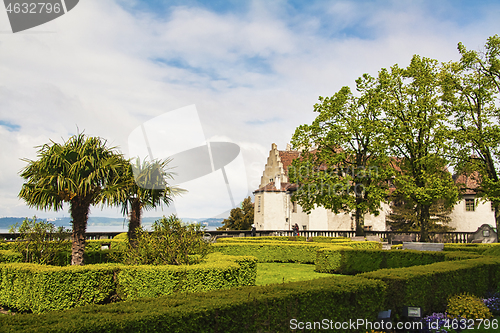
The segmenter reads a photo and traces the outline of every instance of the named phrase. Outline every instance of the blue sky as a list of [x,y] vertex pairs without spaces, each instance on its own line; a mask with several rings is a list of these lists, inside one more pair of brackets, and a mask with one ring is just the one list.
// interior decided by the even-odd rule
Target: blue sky
[[[202,140],[234,142],[240,146],[244,170],[234,176],[235,193],[251,193],[258,186],[272,142],[284,150],[296,127],[314,120],[313,106],[320,96],[331,96],[343,86],[353,86],[355,79],[366,73],[374,75],[383,67],[408,65],[413,53],[443,61],[458,60],[457,43],[462,42],[470,49],[480,49],[488,37],[500,32],[500,4],[496,1],[185,1],[84,0],[63,17],[21,33],[12,34],[5,11],[0,9],[0,157],[0,216],[68,216],[68,212],[36,212],[16,197],[23,182],[17,174],[26,164],[21,158],[36,158],[36,146],[55,140],[59,142],[80,130],[106,139],[126,154],[130,154],[130,135],[142,124],[167,112],[195,104],[198,114],[195,129],[178,126],[174,120],[164,125],[179,138],[160,142],[166,151],[172,151],[182,143],[203,144]],[[219,195],[196,195],[196,190],[191,189],[192,217],[210,217],[223,213]],[[95,207],[91,214],[103,216],[119,216],[119,210]],[[148,211],[147,216],[159,216],[169,211]]]

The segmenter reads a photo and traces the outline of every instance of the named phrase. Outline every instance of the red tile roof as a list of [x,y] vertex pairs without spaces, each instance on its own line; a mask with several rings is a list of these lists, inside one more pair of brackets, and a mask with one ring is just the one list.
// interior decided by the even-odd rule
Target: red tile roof
[[300,156],[300,152],[298,151],[278,151],[281,162],[283,165],[284,171],[286,176],[288,176],[288,169],[294,159],[298,158]]
[[472,195],[473,195],[477,194],[477,190],[481,181],[479,174],[476,170],[472,174],[468,175],[464,173],[465,174],[455,175],[454,177],[455,183],[458,185],[462,185],[464,189],[464,190],[463,194]]
[[282,192],[295,191],[297,188],[297,184],[286,182],[282,182],[281,184],[281,188],[279,189],[278,190],[275,186],[275,182],[271,182],[253,192],[255,195],[255,193],[266,192]]

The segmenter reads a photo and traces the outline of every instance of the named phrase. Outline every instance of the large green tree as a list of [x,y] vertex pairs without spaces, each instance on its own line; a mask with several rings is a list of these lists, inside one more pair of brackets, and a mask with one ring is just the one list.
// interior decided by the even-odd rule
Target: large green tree
[[320,102],[314,106],[314,110],[318,115],[311,125],[302,125],[297,128],[292,139],[293,146],[302,151],[301,158],[294,160],[289,172],[290,181],[298,184],[298,188],[293,197],[307,213],[318,206],[330,209],[336,213],[345,212],[354,212],[357,235],[364,235],[364,214],[369,213],[377,215],[388,195],[387,181],[391,174],[390,162],[386,154],[387,147],[383,132],[380,90],[375,79],[366,74],[355,82],[359,97],[354,95],[348,87],[344,87],[330,98],[319,97]]
[[37,160],[23,159],[29,164],[19,173],[25,180],[19,195],[31,207],[46,210],[51,209],[57,211],[62,209],[64,201],[69,203],[72,220],[72,265],[84,265],[85,235],[90,206],[99,203],[105,203],[116,196],[122,186],[121,177],[128,167],[128,163],[115,149],[106,146],[106,141],[98,137],[88,137],[83,134],[79,134],[71,137],[62,144],[51,142],[40,147]]
[[131,246],[136,246],[137,233],[141,226],[142,210],[148,210],[159,207],[163,205],[169,206],[172,202],[174,196],[182,193],[186,191],[168,184],[173,180],[174,174],[168,170],[169,159],[149,161],[145,160],[141,162],[137,157],[131,162],[124,175],[124,182],[125,186],[120,189],[123,193],[115,197],[115,204],[122,205],[122,213],[129,216],[128,240]]
[[223,226],[219,227],[218,230],[250,230],[252,225],[254,222],[254,204],[253,204],[250,196],[243,200],[241,207],[237,207],[231,210],[228,218],[223,221]]
[[[416,203],[411,201],[406,200],[400,195],[396,196],[391,196],[391,211],[387,216],[387,223],[391,226],[391,231],[406,232],[420,232],[416,207]],[[444,200],[437,200],[431,204],[429,211],[433,223],[429,224],[428,231],[432,233],[453,231],[453,229],[447,225],[451,220],[450,214],[451,214],[453,208],[445,204]]]
[[483,52],[467,50],[463,44],[459,43],[458,48],[461,55],[460,62],[447,63],[444,74],[445,104],[453,114],[456,154],[456,165],[457,171],[479,176],[480,185],[478,189],[478,195],[486,200],[490,200],[495,210],[495,217],[497,229],[500,225],[500,109],[498,105],[500,94],[500,37],[496,35],[488,38]]
[[397,173],[394,180],[395,190],[395,195],[400,197],[404,202],[413,203],[416,216],[416,223],[420,231],[420,241],[429,241],[429,231],[433,222],[431,211],[432,205],[443,199],[444,208],[452,207],[458,201],[458,190],[450,174],[447,170],[448,161],[449,135],[448,119],[441,100],[440,77],[441,69],[436,60],[425,58],[415,55],[412,59],[409,66],[405,68],[401,68],[396,65],[388,69],[382,69],[379,73],[379,80],[383,101],[386,128],[385,133],[391,148],[390,152],[394,159],[395,169]]

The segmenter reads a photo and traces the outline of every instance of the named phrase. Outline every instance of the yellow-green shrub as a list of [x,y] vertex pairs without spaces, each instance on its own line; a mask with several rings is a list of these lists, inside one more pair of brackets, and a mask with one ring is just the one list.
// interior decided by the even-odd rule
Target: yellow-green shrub
[[[222,332],[254,333],[259,332],[290,332],[290,320],[318,322],[326,318],[334,322],[348,322],[354,318],[375,318],[380,309],[380,300],[385,298],[385,285],[380,281],[348,276],[339,276],[298,282],[263,286],[245,287],[202,293],[192,293],[114,303],[102,306],[88,306],[82,308],[37,315],[35,320],[30,315],[0,316],[0,325],[2,332],[11,333],[22,331],[42,333],[49,332],[87,333],[98,332]],[[347,329],[345,330],[328,330],[336,332],[364,333],[366,331]]]
[[421,307],[424,312],[445,312],[447,300],[449,296],[465,292],[469,292],[479,295],[483,295],[489,290],[496,290],[500,280],[500,258],[488,257],[481,257],[476,259],[440,262],[428,265],[415,266],[406,268],[382,269],[371,272],[359,274],[356,276],[375,279],[384,281],[388,286],[386,303],[383,308],[392,309],[397,309],[409,304]]
[[238,243],[243,242],[305,242],[307,237],[301,236],[262,236],[260,237],[226,237],[217,239],[217,243],[236,242]]
[[445,243],[444,246],[444,250],[447,251],[464,251],[471,252],[479,254],[483,254],[486,251],[492,248],[499,247],[500,243],[465,243],[467,244],[461,243]]
[[48,311],[68,309],[72,307],[105,302],[116,294],[125,299],[135,299],[143,297],[153,297],[169,294],[175,291],[187,292],[217,290],[237,286],[255,285],[256,275],[256,257],[233,257],[220,254],[214,254],[202,264],[185,266],[174,265],[152,266],[127,266],[116,264],[76,266],[67,266],[63,267],[21,263],[7,264],[0,264],[0,305],[6,306],[17,311],[40,313]]
[[223,255],[219,253],[209,254],[203,263],[195,265],[158,265],[122,266],[117,276],[118,282],[118,295],[123,299],[129,300],[147,297],[154,297],[171,294],[175,292],[189,292],[206,291],[224,289],[237,286],[255,285],[255,281],[257,272],[257,260],[255,257],[245,256],[236,257]]
[[467,293],[462,293],[464,294],[455,295],[449,298],[447,306],[447,312],[450,316],[455,317],[459,317],[469,319],[488,319],[492,317],[492,315],[490,311],[484,303],[477,296],[471,295]]
[[340,245],[355,248],[378,249],[382,246],[380,242],[354,242],[330,243],[298,242],[232,242],[214,243],[212,249],[217,252],[221,252],[230,255],[252,255],[258,258],[259,262],[289,262],[314,263],[316,259],[316,251],[323,248],[335,248]]
[[68,266],[63,267],[21,263],[0,264],[0,304],[21,311],[31,311],[35,313],[40,313],[53,310],[58,310],[95,303],[103,302],[113,295],[115,291],[114,273],[119,269],[115,265]]
[[391,251],[376,249],[356,249],[346,246],[334,247],[318,249],[315,263],[317,272],[348,274],[355,274],[365,272],[369,272],[384,268],[397,268],[424,265],[447,260],[459,260],[468,259],[472,257],[476,257],[478,255],[457,253],[448,259],[448,253],[441,251],[419,251],[413,250]]
[[23,261],[23,257],[21,253],[10,250],[0,250],[0,263],[10,263],[19,262],[19,263]]

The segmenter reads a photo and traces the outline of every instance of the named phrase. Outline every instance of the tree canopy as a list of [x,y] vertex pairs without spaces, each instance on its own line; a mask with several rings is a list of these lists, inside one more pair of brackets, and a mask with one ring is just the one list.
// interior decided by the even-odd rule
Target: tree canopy
[[37,160],[23,159],[29,164],[19,173],[25,180],[19,195],[30,207],[46,210],[50,209],[57,211],[63,208],[63,202],[69,202],[72,220],[72,265],[82,265],[85,246],[85,235],[90,205],[115,201],[123,186],[122,177],[129,164],[117,150],[106,146],[106,141],[98,137],[88,137],[83,134],[79,134],[71,137],[62,144],[52,142],[39,147]]
[[164,205],[168,206],[172,203],[173,197],[186,191],[169,184],[174,178],[174,174],[168,170],[169,159],[149,161],[145,160],[141,162],[138,158],[131,161],[123,176],[123,182],[124,186],[120,189],[121,195],[116,196],[114,204],[121,206],[123,214],[129,215],[129,222],[128,237],[130,246],[135,246],[137,233],[141,225],[142,211],[156,208]]
[[222,230],[227,230],[225,229],[234,230],[250,230],[254,221],[254,204],[253,204],[250,196],[245,198],[241,204],[241,207],[236,207],[230,211],[230,215],[227,219],[223,220],[223,225],[217,229]]
[[458,47],[461,57],[460,62],[451,62],[445,65],[443,85],[445,105],[449,111],[453,122],[453,130],[455,154],[455,164],[457,171],[476,178],[480,184],[477,190],[478,196],[491,201],[495,211],[496,227],[500,226],[500,109],[498,105],[500,94],[500,37],[496,35],[487,39],[484,51],[477,51],[467,50],[463,44],[459,43]]
[[292,139],[293,146],[302,151],[300,159],[294,160],[289,172],[290,181],[300,184],[293,197],[307,213],[317,206],[321,206],[336,212],[354,212],[356,223],[356,233],[360,235],[364,234],[364,214],[369,213],[377,215],[388,194],[387,180],[391,173],[388,167],[389,160],[386,154],[387,146],[383,133],[382,115],[380,90],[374,78],[366,74],[355,82],[359,97],[354,95],[348,87],[344,87],[330,98],[319,97],[320,102],[314,106],[314,111],[319,113],[311,125],[302,125],[297,128]]
[[394,158],[397,173],[394,182],[396,195],[401,197],[403,201],[414,205],[421,241],[429,241],[429,226],[434,223],[430,211],[431,206],[441,200],[446,208],[450,208],[458,201],[458,190],[450,174],[446,168],[450,161],[446,158],[450,142],[450,138],[446,112],[441,102],[440,87],[440,68],[436,60],[414,56],[407,68],[401,68],[396,65],[387,70],[383,68],[379,74],[379,80],[383,96],[383,107],[385,115],[386,136],[389,143],[389,152]]

